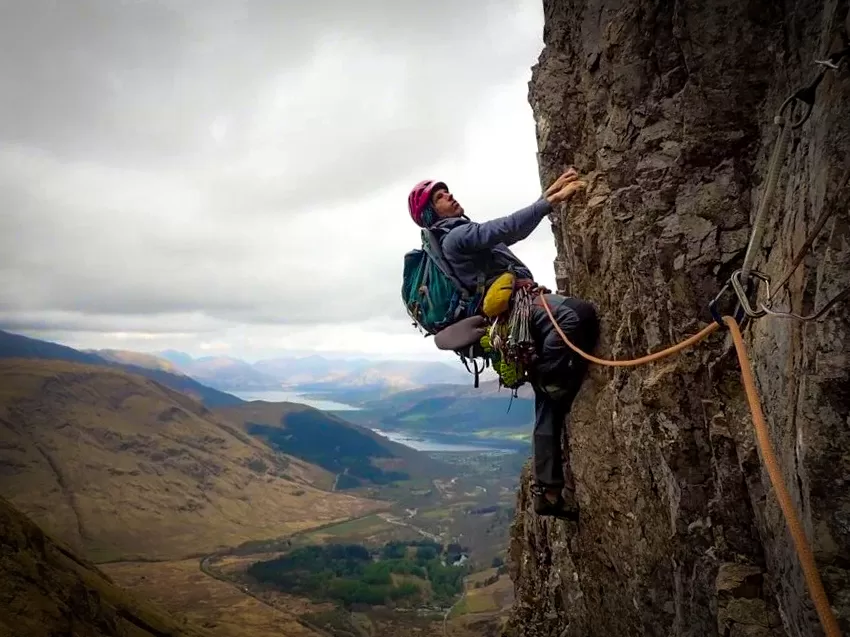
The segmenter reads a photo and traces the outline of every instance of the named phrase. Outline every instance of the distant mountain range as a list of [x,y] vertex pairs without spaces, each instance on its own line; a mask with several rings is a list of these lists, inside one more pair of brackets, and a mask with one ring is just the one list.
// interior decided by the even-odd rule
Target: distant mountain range
[[[286,388],[301,392],[319,392],[348,388],[371,397],[378,397],[392,392],[423,387],[439,383],[457,384],[470,383],[471,377],[461,365],[453,366],[442,362],[397,360],[379,361],[361,358],[352,360],[327,358],[319,355],[265,359],[252,363],[232,357],[214,356],[195,358],[181,351],[165,350],[152,357],[160,362],[149,364],[168,365],[207,385],[225,391],[268,390]],[[132,353],[125,353],[125,359],[132,360]],[[135,364],[142,364],[138,358]]]
[[244,402],[240,398],[203,384],[178,371],[168,371],[164,363],[149,355],[105,349],[104,355],[82,351],[56,343],[27,337],[22,335],[0,330],[0,359],[9,358],[18,358],[65,361],[116,368],[156,380],[167,386],[192,396],[208,407],[213,407],[240,404]]
[[458,386],[471,384],[472,376],[459,364],[455,366],[440,362],[395,360],[381,361],[366,359],[333,359],[318,355],[266,359],[251,363],[237,358],[222,356],[194,357],[178,350],[165,350],[155,354],[115,349],[78,350],[62,345],[0,330],[0,358],[17,356],[119,366],[165,382],[170,386],[182,385],[184,389],[191,390],[209,406],[240,403],[239,398],[221,393],[288,389],[299,393],[350,392],[358,401],[376,399],[396,392],[443,384]]
[[412,432],[446,442],[480,443],[479,437],[516,439],[517,433],[529,432],[534,410],[533,393],[528,385],[521,388],[518,397],[511,399],[510,391],[499,387],[498,380],[483,380],[476,390],[472,377],[459,361],[453,366],[442,362],[412,361],[335,360],[318,355],[260,360],[253,364],[230,357],[213,357],[193,358],[185,353],[171,350],[158,353],[164,364],[169,364],[201,382],[220,389],[235,391],[288,390],[310,398],[329,400],[359,407],[357,411],[336,412],[348,421],[385,430]]
[[172,350],[157,353],[160,360],[173,366],[178,370],[209,386],[226,391],[279,389],[282,383],[275,377],[257,369],[247,362],[231,357],[213,356],[194,358],[185,353]]

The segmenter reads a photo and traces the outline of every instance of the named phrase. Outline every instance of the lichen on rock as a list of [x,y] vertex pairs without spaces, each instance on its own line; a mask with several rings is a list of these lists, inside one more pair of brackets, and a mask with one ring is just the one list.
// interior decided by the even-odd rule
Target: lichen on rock
[[[750,1],[544,0],[544,49],[533,71],[529,97],[537,126],[541,182],[548,183],[569,164],[590,177],[586,196],[553,215],[558,290],[594,301],[603,320],[598,356],[632,359],[684,339],[712,320],[707,306],[742,261],[778,129],[773,119],[784,99],[819,72],[814,62],[842,47],[850,25],[847,0]],[[578,525],[535,516],[531,503],[528,471],[522,475],[510,551],[516,599],[507,634],[528,637],[658,636],[805,637],[822,634],[791,540],[757,448],[736,357],[722,331],[684,353],[638,369],[593,368],[571,414],[569,449],[582,512]],[[745,334],[776,454],[818,563],[826,591],[843,632],[850,630],[850,321],[845,304],[814,324],[767,317],[749,323]],[[836,208],[809,255],[775,303],[807,315],[850,283],[850,186],[850,59],[822,81],[810,119],[793,133],[755,267],[778,280],[826,206]]]

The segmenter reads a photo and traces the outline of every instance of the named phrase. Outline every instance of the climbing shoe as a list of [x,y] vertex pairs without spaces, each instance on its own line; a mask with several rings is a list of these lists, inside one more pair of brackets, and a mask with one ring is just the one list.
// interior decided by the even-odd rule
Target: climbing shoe
[[579,514],[579,510],[574,491],[570,490],[564,490],[567,494],[565,498],[563,493],[559,492],[556,501],[550,500],[541,489],[534,494],[534,509],[537,514],[543,516],[550,516],[573,521],[578,521]]

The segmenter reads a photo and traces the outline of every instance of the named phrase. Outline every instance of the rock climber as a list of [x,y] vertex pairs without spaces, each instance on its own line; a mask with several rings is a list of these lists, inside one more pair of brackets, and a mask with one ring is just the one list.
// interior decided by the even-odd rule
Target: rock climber
[[[486,286],[510,268],[519,279],[528,279],[536,289],[531,271],[508,247],[526,238],[552,210],[554,205],[567,201],[579,190],[587,186],[571,167],[558,177],[535,203],[506,216],[478,223],[469,219],[444,182],[429,180],[417,184],[410,193],[408,201],[410,215],[418,226],[441,231],[440,245],[445,258],[462,284],[469,290],[475,289],[482,275]],[[569,447],[562,451],[561,438],[573,402],[586,375],[587,363],[567,346],[555,330],[537,296],[531,308],[530,328],[535,350],[535,362],[528,375],[535,397],[535,420],[533,433],[534,509],[537,514],[572,520],[578,519],[578,505],[575,495],[575,485],[569,465]],[[561,329],[576,346],[589,353],[595,346],[598,334],[598,322],[595,309],[589,302],[548,292],[545,299]]]

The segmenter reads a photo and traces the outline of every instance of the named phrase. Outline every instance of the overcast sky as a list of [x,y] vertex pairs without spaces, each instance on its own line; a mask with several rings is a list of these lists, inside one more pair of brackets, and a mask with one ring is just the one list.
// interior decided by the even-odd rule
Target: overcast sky
[[[483,220],[509,213],[539,197],[534,124],[526,96],[530,70],[540,52],[543,20],[541,0],[382,0],[297,2],[281,0],[0,0],[0,327],[78,347],[114,347],[147,351],[175,348],[194,354],[215,353],[254,359],[294,352],[359,352],[389,358],[434,357],[437,349],[410,326],[400,298],[402,256],[418,244],[418,231],[405,210],[408,190],[421,178],[445,179],[472,219]],[[554,287],[552,237],[548,219],[516,250],[543,284]]]

